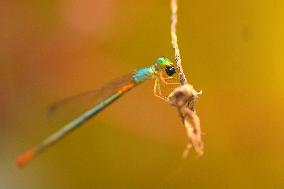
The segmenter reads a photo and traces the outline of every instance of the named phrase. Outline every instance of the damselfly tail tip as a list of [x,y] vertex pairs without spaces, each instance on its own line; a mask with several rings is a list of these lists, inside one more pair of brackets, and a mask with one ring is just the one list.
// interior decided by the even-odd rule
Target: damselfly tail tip
[[36,151],[33,149],[31,150],[30,150],[20,156],[16,159],[16,162],[15,162],[18,167],[24,167],[34,156]]

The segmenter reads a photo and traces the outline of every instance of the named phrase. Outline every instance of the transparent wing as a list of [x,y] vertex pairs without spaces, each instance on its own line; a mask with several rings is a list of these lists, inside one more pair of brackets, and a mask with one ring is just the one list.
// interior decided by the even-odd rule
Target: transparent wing
[[48,110],[47,114],[47,118],[52,121],[60,122],[61,123],[65,123],[77,117],[86,111],[97,105],[99,103],[106,99],[108,97],[117,92],[118,89],[131,82],[133,82],[133,78],[131,73],[122,77],[118,78],[98,89],[80,94],[68,97],[51,105]]

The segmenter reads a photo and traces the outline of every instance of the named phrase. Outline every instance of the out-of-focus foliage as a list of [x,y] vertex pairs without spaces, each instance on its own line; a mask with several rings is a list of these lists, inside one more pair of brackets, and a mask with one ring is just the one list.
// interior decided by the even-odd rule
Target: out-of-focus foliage
[[203,89],[203,94],[197,106],[205,141],[205,155],[198,161],[193,154],[182,163],[181,154],[187,142],[186,134],[175,109],[155,98],[152,91],[153,82],[149,81],[132,91],[88,123],[43,154],[22,171],[13,165],[15,157],[63,126],[59,123],[48,122],[45,118],[47,107],[53,102],[66,96],[97,88],[112,79],[129,72],[136,68],[152,64],[160,56],[166,56],[174,60],[170,42],[170,1],[160,1],[70,0],[61,1],[1,1],[0,6],[0,143],[0,189],[85,188],[206,188],[284,188],[284,150],[283,84],[284,56],[284,2],[280,0],[268,1],[261,0],[215,1],[179,1],[179,9],[178,38],[185,72],[189,81],[197,89]]

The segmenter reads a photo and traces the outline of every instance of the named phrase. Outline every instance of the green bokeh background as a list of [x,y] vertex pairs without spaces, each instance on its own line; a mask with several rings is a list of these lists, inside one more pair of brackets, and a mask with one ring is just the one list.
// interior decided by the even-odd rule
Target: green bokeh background
[[229,1],[223,0],[179,1],[179,10],[178,37],[184,69],[190,83],[204,92],[197,106],[203,129],[205,144],[205,155],[198,160],[193,152],[184,162],[180,157],[187,141],[185,132],[175,109],[155,98],[152,92],[153,82],[149,81],[125,96],[105,111],[36,159],[24,169],[17,168],[14,164],[15,157],[63,126],[46,121],[45,116],[47,108],[52,102],[70,95],[98,87],[112,79],[129,72],[136,68],[152,64],[160,56],[164,55],[173,60],[173,52],[170,42],[170,2],[165,0],[147,1],[84,0],[32,1],[1,1],[0,6],[0,178],[0,189],[40,189],[117,188],[196,188],[240,189],[247,188],[284,188],[284,94],[283,75],[284,63],[284,0],[239,0]]

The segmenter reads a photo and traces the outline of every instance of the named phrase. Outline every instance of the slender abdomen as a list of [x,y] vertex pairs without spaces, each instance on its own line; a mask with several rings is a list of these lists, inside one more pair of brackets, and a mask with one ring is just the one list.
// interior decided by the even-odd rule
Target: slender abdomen
[[17,158],[16,163],[18,166],[22,166],[26,165],[29,161],[49,147],[65,137],[66,135],[74,130],[90,119],[98,113],[107,107],[116,100],[128,91],[136,86],[138,83],[133,80],[133,79],[128,82],[127,81],[124,85],[117,88],[116,92],[99,103],[94,107],[84,113],[83,114],[66,125],[58,131],[47,138],[42,142],[36,146],[19,157]]

